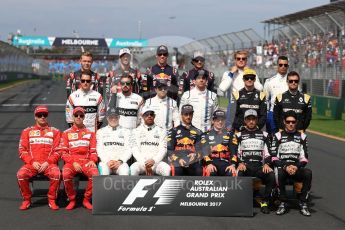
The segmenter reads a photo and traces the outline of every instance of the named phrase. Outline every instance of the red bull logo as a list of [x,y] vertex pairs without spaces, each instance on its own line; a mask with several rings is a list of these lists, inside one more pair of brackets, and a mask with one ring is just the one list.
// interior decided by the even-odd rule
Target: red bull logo
[[183,137],[185,138],[179,139],[177,141],[177,145],[194,145],[194,140],[191,139],[187,137]]
[[195,141],[187,137],[185,137],[181,139],[178,139],[176,144],[178,145],[175,148],[175,150],[189,150],[193,152],[195,152],[194,141],[195,143]]
[[225,152],[229,151],[228,147],[221,144],[219,144],[217,145],[212,147],[211,150],[213,152]]

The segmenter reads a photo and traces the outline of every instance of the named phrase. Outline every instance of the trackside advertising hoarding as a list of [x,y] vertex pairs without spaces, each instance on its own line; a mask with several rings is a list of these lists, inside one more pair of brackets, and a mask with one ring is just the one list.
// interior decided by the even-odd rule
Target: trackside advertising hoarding
[[12,40],[12,45],[17,46],[37,46],[48,47],[52,45],[52,43],[55,39],[55,37],[45,37],[39,36],[41,37],[23,36],[14,36]]
[[93,214],[137,215],[169,215],[210,216],[253,216],[253,201],[252,178],[242,177],[186,177],[130,176],[117,176],[101,176],[93,177]]
[[43,46],[47,47],[52,46],[86,46],[105,47],[112,48],[135,47],[146,47],[148,44],[148,40],[144,39],[137,39],[115,38],[85,38],[63,37],[52,37],[36,36],[38,37],[30,36],[14,36],[11,43],[15,46]]
[[115,48],[132,47],[145,47],[148,45],[148,41],[144,39],[130,39],[114,38],[116,39],[111,39],[107,40],[109,49],[110,48]]

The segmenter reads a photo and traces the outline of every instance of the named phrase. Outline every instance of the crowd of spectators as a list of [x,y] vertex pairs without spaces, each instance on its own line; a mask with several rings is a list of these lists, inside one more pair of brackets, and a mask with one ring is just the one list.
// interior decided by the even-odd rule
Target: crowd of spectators
[[[52,73],[56,73],[65,74],[71,72],[80,70],[80,64],[79,60],[71,60],[64,59],[60,60],[53,60],[49,61],[49,72]],[[96,72],[101,73],[105,73],[115,68],[116,62],[104,60],[95,60],[92,65],[93,70]]]
[[[286,38],[277,39],[273,39],[269,42],[265,41],[262,46],[262,63],[268,68],[276,65],[278,56],[283,55],[289,56],[290,62],[292,66],[312,67],[310,68],[319,67],[324,63],[328,66],[336,65],[345,67],[345,52],[340,57],[340,49],[345,46],[345,31],[339,31],[340,35],[334,32],[330,31],[324,34],[320,34],[308,35],[302,38],[295,37],[290,40]],[[259,55],[256,51],[252,54],[255,56]]]

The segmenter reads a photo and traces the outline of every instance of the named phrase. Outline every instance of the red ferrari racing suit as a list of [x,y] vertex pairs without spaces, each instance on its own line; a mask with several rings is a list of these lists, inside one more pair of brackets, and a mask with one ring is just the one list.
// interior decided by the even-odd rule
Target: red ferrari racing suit
[[92,176],[97,176],[98,172],[97,167],[89,167],[85,166],[89,161],[98,162],[98,157],[96,151],[96,142],[95,133],[85,128],[80,129],[74,125],[69,129],[68,129],[62,134],[61,149],[63,151],[62,158],[65,162],[65,164],[62,171],[64,184],[67,196],[68,196],[69,200],[75,200],[76,196],[76,192],[73,187],[73,180],[74,176],[78,173],[74,168],[73,163],[79,163],[82,169],[82,173],[88,177],[88,181],[84,195],[86,199],[91,199],[92,195]]
[[37,125],[23,129],[20,139],[19,148],[19,157],[24,161],[25,165],[21,167],[17,173],[17,177],[19,186],[22,196],[24,200],[30,200],[32,193],[29,187],[29,179],[34,176],[38,175],[38,171],[32,166],[33,162],[37,162],[41,164],[45,162],[49,162],[49,165],[42,173],[49,178],[50,182],[48,194],[48,198],[54,200],[57,198],[57,194],[59,187],[60,178],[61,174],[59,169],[57,165],[58,160],[60,159],[60,155],[57,150],[60,140],[61,135],[59,130],[53,127],[45,126],[47,127],[41,127]]

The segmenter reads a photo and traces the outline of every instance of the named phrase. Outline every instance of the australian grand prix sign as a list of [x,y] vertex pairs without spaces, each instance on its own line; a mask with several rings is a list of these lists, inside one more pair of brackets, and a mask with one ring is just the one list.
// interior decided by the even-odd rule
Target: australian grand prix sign
[[253,216],[252,191],[252,178],[233,177],[155,177],[115,176],[98,176],[93,178],[93,214],[139,215],[182,215],[205,216]]

